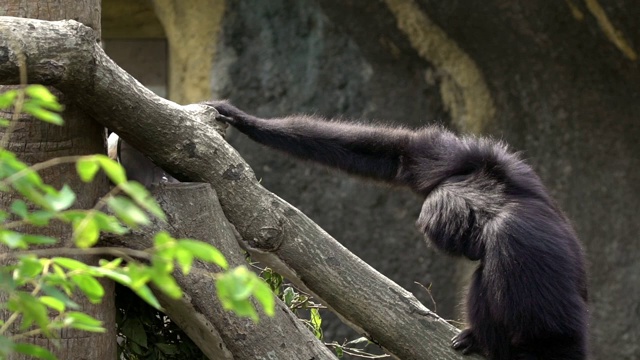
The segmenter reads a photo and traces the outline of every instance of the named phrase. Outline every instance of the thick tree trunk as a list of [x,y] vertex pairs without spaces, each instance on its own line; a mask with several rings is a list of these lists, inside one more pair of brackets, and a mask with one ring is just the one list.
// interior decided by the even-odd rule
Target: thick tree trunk
[[[57,157],[101,153],[105,153],[104,142],[104,128],[89,117],[68,97],[58,91],[54,91],[66,108],[63,114],[65,125],[60,127],[42,122],[26,115],[21,115],[7,147],[30,165]],[[102,281],[106,294],[101,304],[92,305],[82,296],[77,299],[83,310],[103,322],[103,326],[108,330],[104,333],[90,333],[73,330],[65,330],[58,335],[60,339],[60,347],[55,347],[53,343],[44,338],[33,338],[33,342],[50,350],[61,359],[116,359],[114,289],[114,284],[109,281]],[[0,6],[0,12],[4,15],[51,20],[76,19],[100,33],[100,0],[67,0],[45,1],[3,0]],[[67,165],[47,169],[41,172],[44,181],[58,188],[65,184],[69,185],[77,194],[77,208],[92,208],[100,197],[110,191],[105,177],[99,177],[90,184],[83,183],[75,174],[74,165]],[[70,228],[55,223],[43,232],[40,228],[39,233],[64,240],[69,238]],[[0,206],[5,210],[13,199],[2,192],[0,196]],[[8,43],[7,51],[20,53],[22,46],[20,42]],[[98,258],[84,257],[82,261],[97,262]],[[28,83],[33,83],[33,79],[27,70]],[[3,114],[3,118],[11,118],[12,114]],[[24,357],[16,355],[13,359],[21,359]]]

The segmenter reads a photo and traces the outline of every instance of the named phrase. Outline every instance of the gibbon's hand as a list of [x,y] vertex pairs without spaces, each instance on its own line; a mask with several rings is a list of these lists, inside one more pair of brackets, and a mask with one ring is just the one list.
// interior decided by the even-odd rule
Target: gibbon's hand
[[202,104],[213,107],[216,109],[219,115],[216,116],[216,120],[232,125],[236,125],[237,124],[248,117],[248,115],[232,105],[228,101],[224,100],[218,101],[207,101],[202,103]]

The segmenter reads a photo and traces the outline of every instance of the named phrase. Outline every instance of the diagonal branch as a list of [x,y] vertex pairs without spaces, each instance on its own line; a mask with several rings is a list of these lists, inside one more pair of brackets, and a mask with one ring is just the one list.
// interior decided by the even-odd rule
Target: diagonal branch
[[244,239],[243,245],[255,258],[276,269],[302,288],[308,289],[350,325],[382,346],[390,353],[401,359],[460,359],[464,358],[450,349],[449,340],[458,332],[455,328],[419,303],[413,295],[379,273],[350,252],[298,210],[265,189],[258,183],[253,172],[236,151],[225,142],[218,132],[223,127],[213,121],[215,110],[201,105],[182,106],[158,97],[126,73],[104,54],[91,30],[74,21],[51,22],[5,17],[0,17],[0,83],[18,83],[17,57],[10,47],[10,43],[19,43],[27,58],[29,80],[55,86],[79,103],[97,121],[119,134],[124,140],[146,154],[160,166],[168,170],[179,179],[210,183],[216,191],[225,214]]

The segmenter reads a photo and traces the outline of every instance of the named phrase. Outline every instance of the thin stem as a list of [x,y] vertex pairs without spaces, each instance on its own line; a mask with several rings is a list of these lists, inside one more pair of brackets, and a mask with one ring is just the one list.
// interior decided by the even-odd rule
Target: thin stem
[[[34,289],[31,293],[32,294],[30,295],[35,297],[39,292],[42,287],[42,282],[39,282],[39,281],[35,284]],[[48,274],[51,263],[51,261],[46,261],[43,267],[42,275],[45,276]]]
[[92,211],[95,211],[100,209],[105,206],[110,197],[112,197],[122,191],[121,185],[119,184],[113,188],[106,194],[102,197],[100,199],[92,209]]
[[34,329],[29,331],[11,336],[10,339],[16,341],[14,340],[18,340],[35,335],[38,335],[42,333],[42,329]]
[[95,248],[80,249],[78,248],[59,248],[39,249],[13,252],[0,254],[0,260],[11,259],[17,258],[21,256],[31,255],[35,255],[39,257],[68,256],[93,255],[106,255],[123,258],[128,261],[135,261],[135,259],[151,260],[153,255],[146,251],[125,248],[107,247],[97,247]]
[[120,185],[118,185],[112,189],[97,202],[92,209],[87,211],[87,215],[76,228],[72,234],[72,238],[75,239],[80,232],[89,224],[89,220],[94,217],[94,214],[101,208],[105,206],[108,199],[116,194],[121,191]]
[[6,229],[10,229],[15,228],[28,224],[26,221],[22,220],[17,220],[19,221],[14,221],[3,224],[2,225],[3,228]]
[[19,317],[19,313],[18,312],[14,312],[7,320],[4,324],[0,329],[0,335],[4,334],[7,330],[18,318]]
[[325,341],[324,345],[328,347],[334,348],[339,348],[345,353],[351,355],[355,357],[367,359],[376,359],[389,358],[391,355],[383,354],[372,354],[356,348],[352,348],[336,343],[337,342],[327,343]]
[[0,187],[5,187],[20,178],[28,174],[33,171],[36,172],[53,166],[70,163],[74,163],[86,156],[87,155],[76,155],[74,156],[67,156],[55,158],[39,163],[35,164],[16,173],[8,177],[0,182]]

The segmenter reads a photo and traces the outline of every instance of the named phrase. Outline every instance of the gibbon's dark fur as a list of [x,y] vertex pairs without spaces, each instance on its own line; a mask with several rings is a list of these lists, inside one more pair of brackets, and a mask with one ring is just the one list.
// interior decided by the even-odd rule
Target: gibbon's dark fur
[[587,349],[588,310],[585,262],[582,248],[569,222],[550,197],[532,168],[507,149],[504,144],[484,138],[460,137],[440,127],[432,126],[414,131],[403,129],[330,121],[307,116],[261,119],[245,113],[226,102],[205,102],[221,114],[220,118],[258,142],[301,158],[313,161],[357,175],[411,188],[425,199],[416,225],[437,248],[449,254],[479,261],[479,265],[473,276],[467,299],[467,315],[469,326],[452,340],[452,346],[466,354],[476,352],[495,360],[527,359],[548,360],[586,359]]

